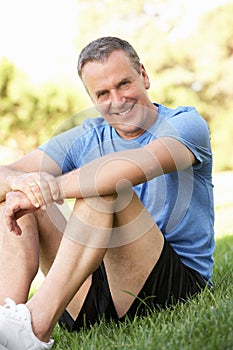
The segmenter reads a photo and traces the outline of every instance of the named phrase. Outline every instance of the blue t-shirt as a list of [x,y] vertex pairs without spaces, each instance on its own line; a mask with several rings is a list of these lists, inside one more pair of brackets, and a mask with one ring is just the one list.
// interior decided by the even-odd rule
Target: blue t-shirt
[[54,137],[39,148],[45,152],[55,161],[65,174],[95,159],[111,153],[145,146],[155,139],[163,137],[170,137],[178,140],[189,148],[195,156],[197,160],[196,164],[182,171],[163,175],[134,187],[135,191],[155,221],[166,238],[180,257],[184,264],[199,272],[207,281],[211,282],[213,262],[214,240],[214,219],[212,173],[212,156],[208,126],[204,119],[200,116],[194,107],[178,107],[174,109],[169,108],[157,103],[158,109],[158,117],[152,126],[136,139],[128,140],[122,139],[112,127],[101,117],[88,119],[82,124]]

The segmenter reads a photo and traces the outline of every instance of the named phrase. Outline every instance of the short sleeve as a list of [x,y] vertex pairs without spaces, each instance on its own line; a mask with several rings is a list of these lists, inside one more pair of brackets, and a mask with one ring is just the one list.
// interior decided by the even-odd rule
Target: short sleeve
[[156,138],[167,137],[171,137],[176,139],[182,143],[188,148],[189,148],[194,155],[200,164],[206,161],[211,157],[210,137],[208,125],[206,121],[202,118],[194,107],[184,107],[181,109],[176,110],[167,118],[162,120],[159,125],[156,132]]
[[75,144],[75,151],[77,155],[81,153],[82,147],[82,138],[85,133],[83,126],[77,126],[65,132],[55,136],[47,142],[38,148],[42,150],[55,161],[62,171],[62,173],[66,173],[73,170],[73,169],[77,168],[77,163],[76,165],[74,161],[72,152]]

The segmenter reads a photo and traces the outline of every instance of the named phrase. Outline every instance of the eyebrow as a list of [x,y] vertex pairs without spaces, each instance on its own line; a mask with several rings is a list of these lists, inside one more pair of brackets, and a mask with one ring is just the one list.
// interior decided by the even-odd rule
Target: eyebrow
[[131,79],[131,77],[127,77],[123,79],[118,83],[117,83],[116,87],[119,88],[122,84],[123,83],[129,82]]
[[[129,75],[129,77],[124,78],[115,85],[114,88],[116,88],[116,89],[120,87],[122,83],[124,83],[130,81],[132,79]],[[95,92],[96,96],[98,96],[109,91],[108,89],[101,89],[103,90],[98,90]]]

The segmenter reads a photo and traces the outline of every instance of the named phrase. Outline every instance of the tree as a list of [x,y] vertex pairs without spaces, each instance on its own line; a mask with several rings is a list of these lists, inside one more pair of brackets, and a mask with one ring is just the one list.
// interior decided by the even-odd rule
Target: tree
[[[77,46],[80,51],[89,42],[101,36],[111,35],[121,37],[131,42],[136,49],[150,77],[151,84],[150,95],[152,100],[174,107],[178,105],[194,105],[209,123],[212,134],[212,143],[215,156],[215,170],[233,169],[233,153],[226,157],[229,153],[229,147],[233,148],[233,120],[232,116],[233,104],[233,93],[232,89],[233,73],[233,43],[232,39],[233,27],[233,2],[228,3],[204,14],[202,18],[193,25],[189,25],[187,11],[190,15],[190,2],[179,0],[175,2],[171,0],[133,0],[129,1],[105,0],[98,2],[94,0],[79,0],[77,4],[79,13],[78,24]],[[14,136],[16,143],[26,151],[37,146],[51,136],[54,130],[61,125],[60,130],[79,122],[79,118],[70,118],[66,125],[62,122],[79,110],[90,108],[88,101],[80,92],[77,100],[77,92],[63,91],[52,85],[37,89],[21,82],[27,81],[9,62],[3,61],[0,65],[0,95],[1,99],[0,112],[2,116],[1,120],[0,141],[5,143]]]

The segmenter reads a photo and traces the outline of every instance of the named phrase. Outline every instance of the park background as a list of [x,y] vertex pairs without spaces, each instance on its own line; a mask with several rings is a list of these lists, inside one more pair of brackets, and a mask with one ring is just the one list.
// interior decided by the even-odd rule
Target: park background
[[216,235],[233,233],[233,119],[232,115],[233,107],[233,0],[206,0],[202,1],[180,0],[133,0],[129,1],[117,0],[20,0],[0,1],[0,164],[5,164],[30,151],[58,132],[80,123],[89,113],[93,113],[92,104],[76,73],[77,58],[80,51],[88,42],[101,36],[111,35],[121,37],[131,42],[136,49],[150,76],[151,86],[149,93],[152,100],[173,107],[180,105],[194,105],[209,124],[214,158],[214,185],[216,218],[215,223]]
[[[206,294],[198,299],[198,304],[190,305],[188,315],[186,309],[175,309],[173,313],[160,314],[139,323],[134,322],[131,327],[127,324],[115,332],[115,327],[94,329],[93,333],[81,333],[71,337],[57,330],[54,335],[57,343],[56,349],[69,349],[76,350],[79,343],[79,349],[147,349],[195,349],[225,350],[232,349],[232,248],[233,226],[233,65],[233,0],[86,0],[0,0],[0,164],[7,164],[33,149],[57,133],[81,122],[86,116],[95,114],[91,102],[76,73],[77,58],[80,51],[88,42],[101,36],[111,35],[121,37],[131,42],[136,49],[150,77],[151,87],[149,93],[152,100],[173,107],[180,105],[194,105],[209,124],[214,161],[213,181],[214,185],[216,248],[214,279],[215,285],[215,294]],[[39,273],[34,282],[35,290],[40,284],[43,276]],[[147,320],[150,326],[146,327]]]

